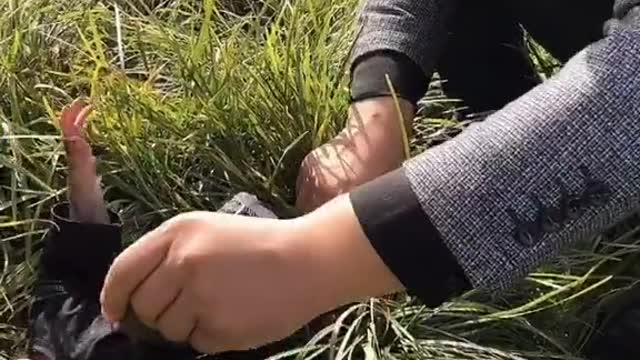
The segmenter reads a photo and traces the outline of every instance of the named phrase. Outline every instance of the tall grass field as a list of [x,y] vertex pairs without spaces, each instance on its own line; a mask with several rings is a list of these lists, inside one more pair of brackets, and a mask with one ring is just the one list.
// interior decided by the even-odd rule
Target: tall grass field
[[[89,98],[96,108],[88,132],[97,155],[109,206],[123,215],[126,241],[130,242],[165,219],[185,210],[214,209],[236,191],[252,191],[281,212],[293,214],[294,188],[299,163],[310,150],[331,138],[345,124],[349,97],[346,63],[357,29],[355,21],[359,0],[0,0],[0,359],[11,359],[25,351],[25,321],[41,242],[47,229],[50,205],[65,199],[65,161],[56,120],[63,106],[80,97]],[[581,359],[580,352],[593,329],[595,310],[602,301],[632,285],[638,278],[639,221],[633,219],[564,252],[562,256],[541,267],[508,292],[499,294],[469,293],[434,310],[407,296],[371,300],[342,309],[335,322],[279,356],[288,359],[427,359],[468,360]],[[425,150],[463,131],[466,124],[455,117],[457,102],[442,96],[436,76],[414,123],[413,153]],[[558,65],[532,41],[530,56],[544,78],[557,70]]]

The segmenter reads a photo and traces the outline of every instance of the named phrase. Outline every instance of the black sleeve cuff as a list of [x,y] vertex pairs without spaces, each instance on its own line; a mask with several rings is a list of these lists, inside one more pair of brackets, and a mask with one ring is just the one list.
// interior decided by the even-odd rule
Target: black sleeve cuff
[[403,168],[401,168],[359,187],[350,194],[352,205],[365,233],[378,254],[411,295],[417,296],[426,306],[436,307],[472,288],[470,283],[456,259],[445,244],[438,231],[424,212],[411,188]]
[[417,103],[426,92],[428,85],[428,80],[423,72],[417,64],[405,55],[396,52],[388,51],[383,51],[370,54],[357,60],[352,69],[351,86],[351,97],[353,102],[375,97],[392,95],[385,76],[388,75],[396,95],[407,100],[413,104]]
[[85,295],[96,295],[100,291],[105,277],[111,264],[122,248],[120,219],[115,213],[109,212],[111,224],[92,224],[76,222],[68,218],[68,203],[61,203],[54,206],[51,213],[53,224],[45,241],[43,252],[41,256],[41,280],[61,281],[78,290],[89,293]]

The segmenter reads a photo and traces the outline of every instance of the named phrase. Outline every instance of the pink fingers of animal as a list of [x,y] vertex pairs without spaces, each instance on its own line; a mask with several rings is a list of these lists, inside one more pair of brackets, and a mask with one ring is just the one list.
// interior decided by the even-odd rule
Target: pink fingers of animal
[[87,105],[82,101],[77,100],[69,106],[64,109],[61,116],[61,120],[60,125],[62,129],[63,134],[65,138],[71,138],[77,136],[82,136],[81,128],[76,125],[76,121],[79,115],[82,110]]
[[77,128],[82,129],[86,126],[87,121],[88,117],[91,113],[93,111],[93,107],[90,105],[85,105],[77,115],[74,124]]

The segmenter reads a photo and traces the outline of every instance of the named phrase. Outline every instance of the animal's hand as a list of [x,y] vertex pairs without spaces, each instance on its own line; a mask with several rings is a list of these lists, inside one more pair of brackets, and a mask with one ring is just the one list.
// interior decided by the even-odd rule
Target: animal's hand
[[73,104],[63,110],[60,121],[63,136],[63,140],[68,166],[68,195],[71,206],[71,218],[76,221],[91,223],[109,223],[109,217],[103,199],[100,180],[96,172],[96,160],[92,153],[91,147],[85,137],[84,130],[88,117],[92,110],[91,106],[82,101],[75,101]]
[[90,146],[87,141],[84,134],[84,129],[86,125],[88,117],[92,111],[92,107],[81,100],[78,100],[63,109],[60,121],[62,132],[64,139],[65,150],[71,167],[78,167],[92,161],[92,154]]

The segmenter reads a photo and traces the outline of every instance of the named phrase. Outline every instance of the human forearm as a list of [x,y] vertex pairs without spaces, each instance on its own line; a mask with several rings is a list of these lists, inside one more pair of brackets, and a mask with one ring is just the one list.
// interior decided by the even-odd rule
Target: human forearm
[[[458,137],[407,162],[403,168],[353,192],[351,196],[360,220],[371,225],[367,235],[372,243],[406,242],[405,259],[412,259],[417,250],[427,242],[443,244],[456,261],[439,269],[439,277],[457,279],[451,289],[443,282],[433,282],[423,265],[441,259],[423,251],[420,259],[408,260],[401,266],[413,268],[401,275],[397,264],[389,263],[391,268],[408,287],[430,303],[436,304],[472,287],[485,289],[504,288],[521,278],[564,246],[596,234],[635,211],[640,201],[640,145],[638,141],[640,105],[640,31],[632,26],[625,28],[617,25],[628,22],[618,21],[604,40],[588,47],[568,63],[558,75],[493,115],[482,123],[473,125]],[[408,202],[394,202],[389,189],[398,182],[404,184],[403,196],[415,197],[423,214],[421,222],[432,231],[416,231],[411,238],[394,239],[392,229],[398,228],[402,213],[414,211],[406,208]],[[464,269],[464,277],[452,276]]]
[[[297,207],[305,212],[311,211],[334,197],[400,166],[405,158],[403,142],[405,128],[409,137],[411,120],[414,115],[414,107],[405,99],[398,99],[398,107],[392,97],[377,97],[359,101],[351,106],[347,126],[332,140],[311,152],[302,163],[297,182]],[[402,126],[403,119],[406,126]]]
[[[405,158],[404,149],[404,139],[410,139],[412,130],[411,123],[416,111],[410,102],[399,98],[397,103],[392,97],[381,97],[360,101],[351,106],[349,119],[346,127],[342,132],[344,144],[352,147],[355,155],[361,158],[368,158],[370,152],[377,155],[375,161],[365,163],[373,173],[371,179],[384,173],[391,169],[399,167]],[[375,170],[376,166],[381,169]]]
[[308,215],[292,220],[299,232],[301,239],[292,238],[290,242],[294,255],[290,256],[304,264],[298,267],[307,269],[308,273],[304,277],[314,288],[323,290],[315,292],[320,311],[327,311],[349,302],[361,300],[371,296],[384,295],[404,289],[395,276],[384,263],[369,242],[359,223],[348,195],[340,195]]
[[[458,1],[443,0],[366,0],[360,16],[361,29],[356,39],[351,60],[351,95],[353,104],[348,129],[366,133],[360,138],[373,146],[386,143],[390,151],[398,152],[402,148],[400,116],[404,119],[408,129],[415,113],[416,103],[425,93],[437,59],[440,55],[446,36],[446,24]],[[394,93],[399,99],[401,114],[397,111],[393,98]],[[376,139],[377,132],[385,132],[389,135]],[[354,147],[367,148],[356,142]],[[365,110],[359,115],[360,108]]]
[[[347,126],[333,139],[311,152],[302,162],[296,185],[297,193],[297,208],[304,212],[309,212],[331,199],[400,166],[405,157],[403,143],[403,129],[411,129],[417,101],[424,95],[436,60],[439,56],[445,35],[445,23],[456,2],[448,0],[370,0],[365,2],[361,16],[362,26],[356,40],[350,66],[351,107]],[[394,98],[399,99],[399,111]],[[402,126],[401,117],[407,126]]]

